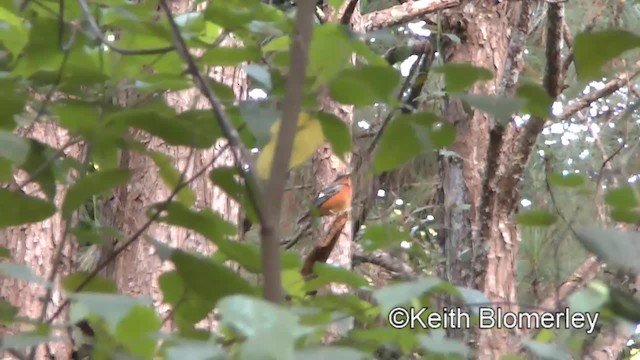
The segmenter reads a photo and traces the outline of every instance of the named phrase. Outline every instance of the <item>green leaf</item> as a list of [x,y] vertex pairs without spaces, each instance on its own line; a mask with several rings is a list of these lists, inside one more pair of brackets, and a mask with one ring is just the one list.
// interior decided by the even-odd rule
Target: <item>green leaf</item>
[[393,245],[398,245],[403,241],[408,240],[408,233],[401,227],[388,224],[376,224],[367,226],[362,236],[361,243],[364,251],[369,252],[379,249],[384,249]]
[[636,208],[628,208],[623,207],[619,208],[613,208],[610,212],[610,216],[612,220],[619,222],[631,224],[635,224],[640,225],[640,211]]
[[262,85],[265,89],[269,90],[272,89],[272,82],[268,67],[254,64],[249,64],[242,67],[245,72],[246,72],[248,77],[253,80],[257,82],[258,85]]
[[335,79],[333,79],[329,85],[329,93],[332,98],[344,104],[351,104],[360,107],[372,105],[377,102],[393,102],[392,96],[394,91],[398,86],[400,79],[400,75],[398,71],[389,66],[360,66],[358,67],[346,69],[340,72]]
[[211,170],[210,177],[212,183],[221,189],[230,197],[242,205],[243,210],[247,216],[253,223],[257,223],[258,221],[257,213],[249,199],[249,195],[245,186],[239,183],[236,179],[240,179],[241,177],[238,171],[237,167],[218,167]]
[[[77,301],[71,308],[78,307],[86,315],[87,312],[92,313],[104,319],[109,326],[111,331],[115,332],[119,324],[130,312],[134,308],[138,306],[151,306],[151,299],[147,299],[140,297],[134,297],[117,294],[89,293],[76,293],[71,297]],[[77,321],[81,319],[71,319]]]
[[[95,275],[83,288],[80,292],[107,293],[117,293],[118,291],[116,284],[112,280],[99,275]],[[66,276],[62,279],[61,284],[63,289],[68,292],[76,292],[76,289],[87,279],[89,274],[85,273],[77,272]]]
[[373,297],[382,308],[382,312],[386,314],[395,307],[405,304],[427,292],[434,290],[442,286],[445,282],[439,278],[431,277],[426,277],[413,281],[390,285],[384,287],[373,292]]
[[261,148],[268,142],[271,136],[270,131],[271,127],[280,116],[280,112],[278,111],[274,102],[270,100],[248,100],[244,101],[241,101],[238,107],[241,115],[256,140],[256,147]]
[[607,286],[596,280],[595,282],[599,283],[600,286],[592,286],[592,284],[572,294],[568,298],[568,303],[571,310],[575,312],[599,312],[603,305],[605,305],[609,299],[609,292],[600,291],[600,287],[605,288]]
[[549,118],[551,115],[551,108],[553,104],[553,99],[549,96],[544,88],[537,84],[531,83],[519,85],[516,91],[516,96],[527,101],[522,110],[522,111],[541,118]]
[[21,192],[13,192],[7,189],[0,189],[0,204],[3,204],[2,216],[0,216],[0,229],[17,225],[35,223],[45,220],[55,214],[56,210],[55,206],[51,203],[35,197],[28,196]]
[[467,359],[470,352],[469,348],[463,343],[457,340],[446,338],[443,330],[439,329],[433,329],[426,335],[418,335],[418,340],[422,348],[433,354],[452,355],[460,355]]
[[243,359],[258,358],[292,359],[294,351],[294,342],[298,338],[309,333],[312,329],[299,325],[297,316],[287,309],[270,303],[260,299],[247,296],[236,295],[223,298],[218,305],[218,309],[221,316],[221,323],[234,329],[248,339],[241,345],[240,356]]
[[19,309],[10,303],[3,299],[0,299],[0,324],[9,324],[13,322],[17,314]]
[[246,270],[252,273],[259,274],[262,272],[262,261],[260,248],[255,244],[247,243],[243,243],[233,240],[221,240],[216,243],[218,250],[215,255],[220,261],[231,260],[236,262]]
[[553,343],[543,343],[527,339],[522,340],[522,345],[529,350],[535,355],[539,356],[543,359],[552,360],[563,360],[573,358],[564,348],[557,344]]
[[444,74],[446,85],[446,91],[450,93],[460,92],[466,90],[478,81],[487,81],[493,79],[493,73],[489,70],[485,68],[473,66],[473,65],[461,63],[451,63],[435,67],[433,70],[436,73],[440,73]]
[[435,114],[424,112],[407,115],[400,115],[389,122],[383,132],[374,154],[373,166],[377,173],[392,170],[402,165],[411,160],[419,154],[433,148],[434,139],[441,146],[443,138],[437,139],[435,135],[438,132],[433,132],[434,125],[438,124],[438,118]]
[[162,323],[155,311],[151,308],[138,305],[133,307],[125,317],[118,323],[115,333],[115,339],[119,341],[132,355],[144,358],[152,358],[155,352],[157,341],[149,335],[160,330]]
[[322,347],[298,350],[295,354],[295,360],[323,360],[328,359],[351,360],[362,360],[370,358],[368,354],[348,347],[334,346],[326,346]]
[[307,282],[305,290],[310,291],[316,290],[328,284],[333,283],[345,284],[355,288],[365,287],[369,285],[368,281],[360,275],[349,270],[336,266],[320,263],[316,263],[313,268],[314,272],[317,276],[317,277]]
[[480,308],[483,308],[487,304],[491,303],[485,294],[480,291],[470,288],[457,286],[456,289],[464,301],[466,305],[472,309],[474,313],[479,314]]
[[[333,23],[326,23],[319,26],[315,26],[313,30],[312,38],[309,49],[309,61],[306,75],[316,80],[316,87],[328,84],[332,80],[338,77],[338,74],[350,64],[351,57],[354,51],[353,42],[344,26]],[[331,54],[331,56],[326,55]]]
[[625,269],[631,272],[640,274],[640,262],[637,261],[637,256],[640,252],[640,235],[636,232],[621,231],[589,228],[576,230],[578,241],[589,251],[599,256],[605,262],[610,265],[621,269]]
[[0,130],[0,156],[8,160],[17,165],[22,165],[27,160],[30,149],[30,145],[28,141],[19,136],[12,133]]
[[607,306],[614,314],[633,323],[637,323],[640,322],[640,302],[627,290],[621,290],[617,288],[610,288],[609,302]]
[[[223,297],[234,294],[252,294],[254,291],[251,285],[245,280],[227,267],[208,259],[189,254],[180,250],[175,250],[172,254],[171,259],[186,288],[192,290],[203,299],[214,303]],[[212,279],[215,279],[215,286],[212,286]]]
[[615,207],[628,209],[638,207],[640,204],[636,196],[636,193],[632,187],[628,186],[621,186],[607,191],[604,199],[607,204]]
[[167,360],[200,360],[223,359],[229,358],[226,355],[224,350],[215,344],[210,342],[179,339],[170,342],[169,346],[165,349],[165,355]]
[[[154,151],[149,151],[149,155],[159,169],[160,175],[163,181],[170,191],[174,191],[181,182],[180,174],[182,174],[174,167],[172,158],[162,153]],[[196,200],[196,195],[189,185],[183,187],[177,194],[178,200],[184,205],[188,207],[193,205]],[[186,182],[186,178],[181,180]]]
[[51,286],[51,284],[43,278],[35,274],[31,268],[25,265],[14,263],[4,262],[0,264],[0,273],[21,280],[28,282],[33,283],[47,287]]
[[186,289],[183,281],[177,271],[174,270],[163,274],[159,277],[159,285],[162,292],[164,301],[172,305],[173,311],[173,319],[179,327],[189,327],[194,325],[201,320],[205,318],[213,310],[215,303],[203,299],[194,292]]
[[4,258],[8,259],[11,258],[11,253],[9,249],[5,247],[0,246],[0,258]]
[[526,103],[524,99],[505,97],[497,97],[480,94],[453,94],[452,96],[458,97],[470,106],[495,117],[498,122],[505,123],[509,121],[514,113],[518,112]]
[[196,212],[191,210],[180,203],[172,202],[166,206],[162,215],[158,217],[158,221],[171,225],[179,226],[196,231],[214,243],[221,242],[226,236],[232,236],[236,234],[236,227],[225,220],[221,216],[210,209],[206,209]]
[[[24,87],[19,84],[19,80],[4,78],[6,79],[0,79],[0,109],[3,113],[0,117],[0,129],[10,131],[14,130],[16,125],[15,116],[21,113],[25,110],[27,96],[25,92]],[[13,33],[8,36],[16,36]]]
[[31,179],[37,183],[48,199],[52,200],[55,198],[56,188],[54,170],[54,166],[58,160],[59,156],[54,149],[40,142],[30,139],[30,151],[26,162],[20,167],[30,174]]
[[94,196],[106,193],[116,187],[124,184],[129,180],[130,172],[125,169],[109,169],[111,170],[100,171],[86,175],[77,180],[76,183],[71,186],[66,195],[62,207],[63,218],[68,219],[76,209]]
[[205,54],[197,61],[201,64],[212,67],[217,66],[236,66],[241,63],[248,62],[254,62],[260,60],[261,56],[260,50],[256,47],[249,46],[237,47],[219,47],[221,46],[206,50]]
[[557,221],[557,216],[548,212],[544,210],[532,210],[517,214],[517,220],[518,224],[528,226],[549,226],[553,224]]
[[640,36],[630,32],[622,30],[603,30],[605,31],[585,32],[579,33],[575,38],[573,49],[576,66],[576,71],[578,78],[582,81],[595,79],[601,77],[601,68],[610,61],[620,56],[627,51],[635,48],[640,47]]
[[554,186],[563,187],[573,188],[582,186],[586,181],[584,176],[576,174],[570,174],[564,175],[561,173],[550,173],[548,179],[549,183]]
[[327,113],[320,112],[315,115],[320,121],[325,138],[330,142],[334,154],[343,159],[345,155],[351,152],[352,148],[352,140],[350,130],[346,123],[334,115]]
[[61,336],[52,336],[48,335],[48,332],[36,330],[31,332],[19,333],[15,335],[4,335],[0,344],[0,349],[17,349],[19,350],[39,345],[48,342],[59,341],[63,339]]

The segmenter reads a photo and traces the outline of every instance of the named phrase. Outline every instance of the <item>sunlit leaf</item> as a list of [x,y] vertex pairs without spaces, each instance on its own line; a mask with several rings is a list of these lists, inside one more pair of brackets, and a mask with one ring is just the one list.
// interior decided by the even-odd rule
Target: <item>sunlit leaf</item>
[[[301,112],[299,116],[291,156],[289,163],[289,169],[293,168],[305,162],[310,159],[320,145],[324,144],[324,135],[322,127],[319,120],[311,116],[307,113]],[[276,146],[278,134],[281,122],[277,121],[273,125],[271,129],[271,139],[267,145],[261,151],[256,162],[257,171],[260,178],[265,179],[269,178]]]
[[[116,284],[110,279],[103,277],[100,275],[94,275],[82,289],[81,292],[104,293],[117,293],[118,290]],[[62,279],[61,284],[63,289],[68,292],[75,292],[80,285],[89,279],[88,274],[77,272],[66,276]]]
[[[169,191],[173,191],[180,185],[181,181],[187,181],[186,177],[181,180],[181,173],[174,167],[172,158],[162,153],[150,150],[149,155],[153,160],[158,168],[161,177],[169,189]],[[196,200],[196,195],[189,185],[181,187],[183,188],[177,193],[177,197],[180,202],[186,206],[190,206],[194,204]]]
[[581,175],[577,174],[570,174],[564,175],[561,173],[552,173],[548,175],[548,180],[550,184],[555,186],[573,188],[582,186],[586,181],[585,177]]
[[620,208],[634,208],[639,205],[639,201],[637,198],[636,193],[632,187],[625,185],[612,189],[608,190],[604,198],[605,202],[609,205]]
[[530,83],[519,85],[516,91],[516,96],[527,101],[522,110],[522,111],[542,118],[549,118],[551,115],[551,108],[553,101],[541,85]]

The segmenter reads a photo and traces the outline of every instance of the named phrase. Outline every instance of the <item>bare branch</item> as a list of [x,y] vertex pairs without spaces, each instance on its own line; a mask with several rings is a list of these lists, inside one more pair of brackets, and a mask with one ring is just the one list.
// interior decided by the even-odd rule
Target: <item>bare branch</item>
[[340,23],[343,25],[348,25],[351,23],[351,19],[354,14],[354,12],[359,1],[357,0],[349,0],[346,4],[344,8],[344,11],[340,19]]
[[[557,120],[562,120],[567,119],[579,111],[587,107],[592,103],[602,98],[610,95],[624,86],[628,83],[628,81],[640,75],[640,69],[636,69],[630,76],[627,72],[606,83],[604,87],[596,91],[591,92],[576,100],[575,100],[564,107],[564,111],[557,117]],[[640,62],[636,62],[635,66],[640,68]]]
[[384,10],[377,11],[363,16],[364,31],[369,32],[392,26],[398,25],[415,20],[427,14],[446,9],[458,6],[461,0],[420,0],[408,2],[388,8]]
[[353,244],[356,248],[353,257],[353,265],[354,267],[362,263],[368,263],[376,265],[396,274],[399,279],[405,281],[415,280],[417,276],[414,270],[407,264],[401,260],[385,252],[378,250],[375,251],[371,254],[365,254],[360,245],[356,243]]

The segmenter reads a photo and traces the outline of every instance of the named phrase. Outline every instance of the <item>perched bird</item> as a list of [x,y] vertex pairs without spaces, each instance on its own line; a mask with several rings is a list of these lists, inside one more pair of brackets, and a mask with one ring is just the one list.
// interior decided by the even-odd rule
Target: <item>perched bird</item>
[[335,180],[316,195],[312,210],[299,219],[298,223],[303,222],[314,214],[321,216],[325,216],[339,213],[347,209],[351,206],[352,192],[350,174],[338,174]]

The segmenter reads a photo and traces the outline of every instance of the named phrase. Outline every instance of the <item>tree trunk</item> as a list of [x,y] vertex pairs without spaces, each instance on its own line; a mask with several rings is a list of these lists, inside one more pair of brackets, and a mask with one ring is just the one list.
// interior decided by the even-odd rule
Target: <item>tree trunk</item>
[[[444,206],[443,215],[444,231],[441,235],[447,261],[443,277],[457,285],[479,289],[487,295],[490,301],[499,304],[503,311],[517,311],[515,264],[520,238],[513,217],[519,197],[516,191],[499,195],[486,193],[483,188],[488,149],[490,141],[489,116],[477,110],[467,114],[460,100],[450,99],[445,108],[444,116],[457,127],[457,140],[451,149],[461,157],[441,157],[441,200]],[[448,24],[462,26],[463,39],[462,44],[446,49],[447,62],[468,63],[494,72],[494,79],[474,86],[471,92],[496,96],[502,77],[509,47],[509,38],[507,32],[510,26],[510,16],[520,7],[512,2],[503,2],[497,5],[484,1],[468,1],[450,14]],[[478,359],[496,359],[512,350],[506,330],[491,329],[476,332]],[[481,237],[483,225],[488,226],[487,236]],[[485,200],[488,206],[480,207]]]
[[[9,228],[0,231],[0,246],[5,247],[11,251],[11,262],[23,264],[32,269],[34,273],[43,279],[48,279],[51,275],[54,260],[60,248],[60,260],[53,283],[58,283],[61,277],[69,273],[76,253],[76,246],[70,241],[63,242],[65,227],[65,223],[59,213],[46,220],[38,223]],[[0,276],[0,297],[20,309],[18,315],[32,319],[42,319],[43,303],[42,299],[46,296],[46,290],[41,286],[5,276]],[[35,139],[56,149],[60,149],[69,142],[70,138],[67,132],[59,127],[55,123],[43,121],[18,130],[22,137]],[[14,175],[15,182],[8,186],[12,191],[24,191],[27,195],[39,197],[43,195],[36,183],[30,183],[20,189],[17,188],[31,177],[23,172],[19,172]],[[0,328],[0,337],[34,329],[31,325],[25,327],[16,327]],[[50,350],[55,355],[60,356],[69,352],[68,344],[57,343],[51,345]],[[71,146],[65,150],[65,156],[80,158],[83,151],[83,146]],[[61,207],[65,194],[64,188],[59,184],[54,202],[57,207]],[[54,290],[51,295],[51,301],[55,304],[59,304],[63,299],[60,291]],[[39,347],[36,355],[38,359],[47,358],[43,347]],[[46,317],[53,315],[56,307],[49,304],[46,313]],[[64,332],[56,334],[64,336]]]

